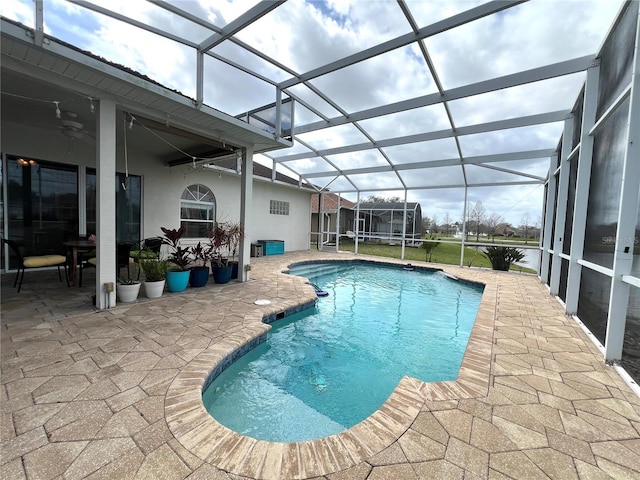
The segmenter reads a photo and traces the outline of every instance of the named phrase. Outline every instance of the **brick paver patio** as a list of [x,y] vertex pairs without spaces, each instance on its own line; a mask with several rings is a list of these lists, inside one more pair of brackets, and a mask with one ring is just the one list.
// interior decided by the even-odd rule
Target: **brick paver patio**
[[[82,289],[59,284],[56,274],[27,273],[21,294],[15,294],[10,274],[2,277],[1,479],[160,478],[164,479],[323,478],[332,480],[363,479],[571,479],[640,478],[640,399],[611,367],[604,365],[602,355],[574,320],[565,316],[562,308],[535,276],[438,266],[458,277],[485,283],[486,290],[458,380],[432,385],[405,377],[381,410],[362,423],[338,435],[311,442],[280,444],[253,440],[225,429],[204,412],[199,392],[211,369],[239,346],[269,329],[261,322],[262,316],[286,310],[314,298],[313,289],[301,279],[279,273],[290,264],[306,259],[363,259],[350,254],[298,252],[252,259],[252,281],[242,284],[213,285],[134,304],[121,304],[109,311],[96,311],[90,306],[90,272]],[[256,299],[271,299],[269,306],[255,306]]]

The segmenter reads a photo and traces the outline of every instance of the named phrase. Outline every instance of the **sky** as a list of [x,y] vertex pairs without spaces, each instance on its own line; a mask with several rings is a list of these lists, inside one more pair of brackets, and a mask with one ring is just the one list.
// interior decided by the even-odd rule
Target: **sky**
[[[315,113],[297,102],[294,116],[296,128],[319,121],[321,117],[332,118],[438,92],[438,81],[445,91],[493,78],[596,53],[620,7],[620,0],[533,0],[487,17],[429,37],[424,42],[438,76],[432,76],[418,45],[414,43],[291,87],[289,92],[312,107]],[[276,66],[227,40],[212,51],[278,83],[329,63],[411,32],[410,25],[397,2],[389,0],[289,0],[237,34],[239,41],[277,61]],[[61,0],[44,0],[45,32],[110,60],[121,63],[191,97],[195,97],[195,57],[194,49]],[[416,188],[460,184],[464,181],[461,167],[438,167],[425,170],[403,170],[400,178],[394,173],[354,175],[349,182],[333,175],[312,178],[315,185],[326,186],[355,202],[354,184],[361,190],[360,199],[373,195],[404,198],[403,182],[408,188],[407,201],[421,203],[423,215],[454,221],[462,219],[464,188]],[[504,119],[572,108],[585,77],[584,72],[547,81],[451,101],[447,104],[456,128]],[[451,128],[444,105],[438,104],[297,135],[294,147],[269,154],[274,158],[333,148]],[[433,161],[459,157],[457,147],[452,137],[378,149],[314,156],[281,163],[278,169],[284,173],[295,174]],[[275,87],[212,58],[205,58],[205,103],[232,116],[275,101]],[[556,123],[460,137],[460,149],[465,157],[557,147],[563,123]],[[540,221],[543,191],[540,185],[468,188],[468,202],[482,201],[488,214],[495,213],[516,226],[527,216],[534,224]],[[211,32],[142,0],[110,0],[94,3],[197,43],[209,37]],[[255,5],[255,1],[170,0],[175,5],[221,28]],[[486,2],[468,0],[406,0],[406,4],[418,28],[429,26]],[[467,181],[474,184],[528,179],[499,170],[471,166],[466,168]],[[3,0],[1,8],[2,15],[33,26],[33,0]],[[502,169],[523,171],[536,177],[545,177],[549,169],[549,158],[496,164]],[[255,160],[271,166],[271,158],[260,156]]]

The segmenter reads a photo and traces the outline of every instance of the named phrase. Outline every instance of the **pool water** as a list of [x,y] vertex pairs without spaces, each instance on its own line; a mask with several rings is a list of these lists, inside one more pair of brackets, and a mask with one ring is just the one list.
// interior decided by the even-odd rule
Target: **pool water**
[[315,307],[274,322],[265,342],[238,359],[219,375],[203,394],[203,401],[210,414],[222,424],[233,430],[257,439],[281,442],[305,441],[338,433],[365,419],[384,403],[402,377],[408,375],[427,382],[454,380],[457,376],[482,295],[482,288],[452,279],[441,272],[407,271],[400,267],[389,267],[347,262],[296,266],[291,268],[290,273],[304,276],[330,294],[317,300]]

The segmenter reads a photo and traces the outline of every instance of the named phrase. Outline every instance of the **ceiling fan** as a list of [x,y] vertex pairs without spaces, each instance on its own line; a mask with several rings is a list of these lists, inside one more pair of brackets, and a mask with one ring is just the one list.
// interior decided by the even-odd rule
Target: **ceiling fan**
[[88,131],[84,130],[84,126],[78,119],[77,113],[70,111],[63,111],[61,118],[61,125],[59,128],[62,134],[73,140],[78,139],[84,139],[95,140],[94,136]]

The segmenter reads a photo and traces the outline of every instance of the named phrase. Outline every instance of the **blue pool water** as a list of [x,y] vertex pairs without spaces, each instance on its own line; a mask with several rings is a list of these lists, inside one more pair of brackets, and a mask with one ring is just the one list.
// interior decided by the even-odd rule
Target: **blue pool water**
[[221,423],[231,429],[257,439],[282,442],[304,441],[331,435],[347,429],[369,416],[384,403],[404,374],[427,382],[455,380],[457,375],[482,295],[481,287],[453,280],[440,272],[406,271],[399,267],[374,266],[360,263],[327,263],[292,267],[290,273],[304,276],[330,294],[318,299],[315,307],[274,322],[265,342],[245,354],[219,375],[202,395],[208,412]]

